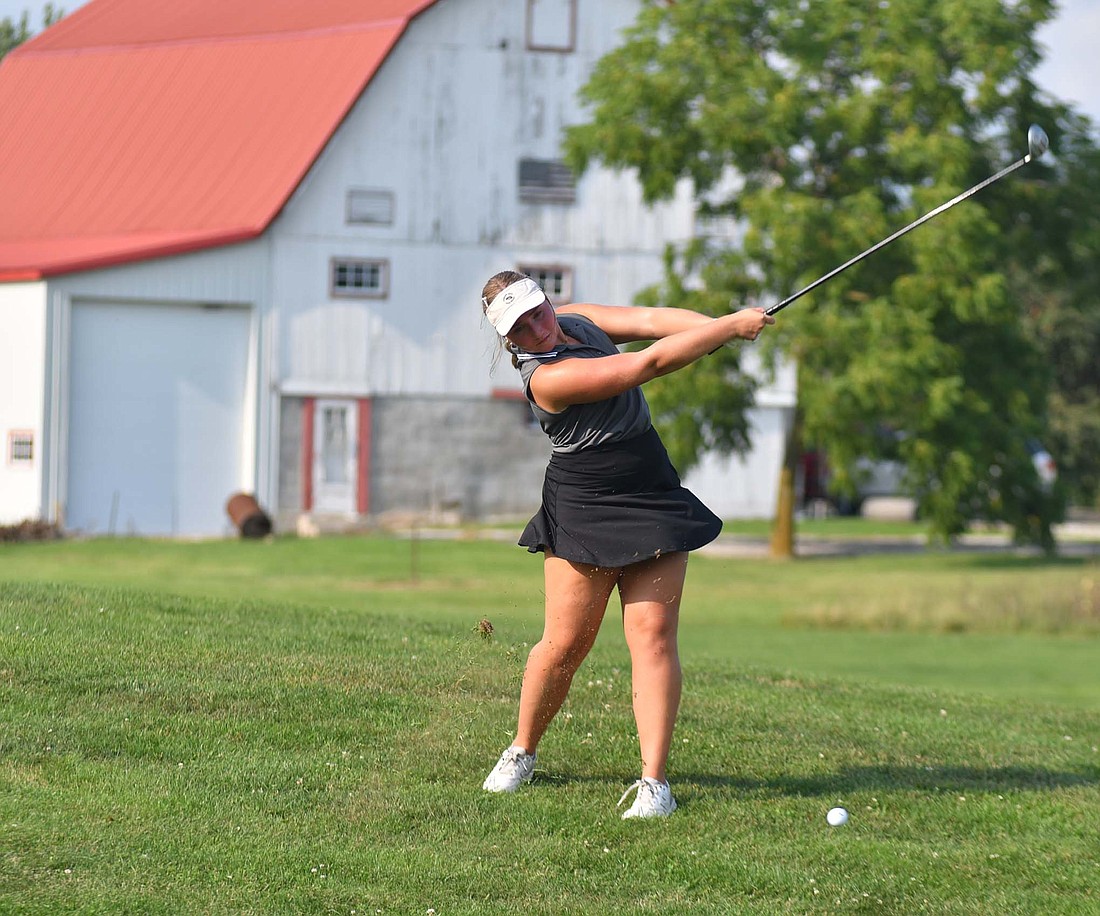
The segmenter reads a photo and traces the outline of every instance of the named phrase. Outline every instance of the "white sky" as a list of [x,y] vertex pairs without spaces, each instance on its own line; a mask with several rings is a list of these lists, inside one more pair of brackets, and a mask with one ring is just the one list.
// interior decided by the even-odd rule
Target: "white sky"
[[[1100,55],[1095,47],[1100,36],[1100,0],[1061,0],[1056,18],[1039,32],[1038,38],[1045,50],[1045,59],[1036,72],[1036,82],[1056,98],[1073,103],[1100,128]],[[40,29],[45,0],[0,0],[0,17],[18,18],[24,11],[30,11],[32,28]],[[71,14],[88,0],[54,0],[54,5]]]

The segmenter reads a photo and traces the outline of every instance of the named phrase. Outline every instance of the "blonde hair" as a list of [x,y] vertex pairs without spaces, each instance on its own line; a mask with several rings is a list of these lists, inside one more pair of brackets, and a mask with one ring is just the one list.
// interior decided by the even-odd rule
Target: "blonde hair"
[[[483,287],[481,303],[483,315],[487,312],[488,306],[499,293],[512,284],[525,278],[526,274],[513,270],[504,270],[492,276]],[[506,343],[505,339],[497,335],[497,347],[492,360],[491,373],[495,370],[505,349],[512,350],[511,345]],[[513,351],[510,359],[514,368],[518,368],[519,363]]]
[[489,303],[502,291],[513,283],[525,279],[525,274],[512,270],[506,270],[497,273],[486,282],[482,294],[482,308],[483,314],[487,311]]

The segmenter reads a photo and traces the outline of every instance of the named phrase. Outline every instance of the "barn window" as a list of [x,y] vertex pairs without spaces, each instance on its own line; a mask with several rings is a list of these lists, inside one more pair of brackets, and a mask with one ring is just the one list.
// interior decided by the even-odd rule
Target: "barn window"
[[394,220],[394,195],[391,191],[362,189],[352,189],[347,192],[346,207],[346,220],[348,224],[391,225]]
[[526,27],[526,42],[528,50],[539,51],[570,52],[575,50],[576,36],[576,0],[527,0]]
[[562,161],[525,158],[519,161],[519,199],[524,202],[539,203],[547,202],[562,203],[572,203],[576,200],[575,177],[571,169]]
[[34,452],[33,444],[34,440],[33,431],[25,430],[13,430],[8,432],[8,464],[27,464],[33,462]]
[[532,278],[540,285],[552,302],[558,305],[566,304],[573,301],[573,271],[569,267],[558,265],[521,264],[517,266],[517,270]]
[[330,285],[331,294],[335,297],[366,298],[385,298],[388,294],[389,262],[382,259],[335,258],[331,260],[330,273],[331,280]]

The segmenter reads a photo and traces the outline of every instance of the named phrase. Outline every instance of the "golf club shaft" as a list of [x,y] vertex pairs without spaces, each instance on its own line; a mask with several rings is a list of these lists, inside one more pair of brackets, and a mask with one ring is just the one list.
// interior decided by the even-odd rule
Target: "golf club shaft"
[[1030,153],[1022,158],[919,218],[851,259],[780,302],[773,305],[765,310],[768,315],[775,314],[799,298],[858,262],[894,241],[903,235],[978,192],[987,186],[1009,174],[1032,160]]

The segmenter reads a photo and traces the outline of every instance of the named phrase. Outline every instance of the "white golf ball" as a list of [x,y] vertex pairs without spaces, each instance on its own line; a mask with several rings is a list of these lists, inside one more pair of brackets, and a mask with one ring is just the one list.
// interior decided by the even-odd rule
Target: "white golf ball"
[[834,807],[828,811],[826,818],[829,825],[834,827],[841,826],[847,823],[849,815],[846,809],[842,807]]

